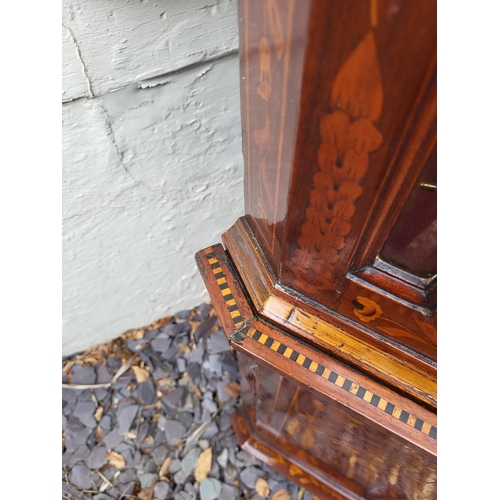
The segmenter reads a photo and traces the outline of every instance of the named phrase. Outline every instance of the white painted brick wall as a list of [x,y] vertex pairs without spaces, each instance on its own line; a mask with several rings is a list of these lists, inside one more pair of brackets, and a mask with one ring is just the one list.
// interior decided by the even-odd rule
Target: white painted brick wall
[[63,356],[112,339],[129,329],[146,325],[163,316],[197,305],[209,298],[194,262],[194,252],[219,240],[221,235],[243,212],[243,179],[239,98],[239,74],[236,1],[168,0],[153,2],[134,0],[63,0]]

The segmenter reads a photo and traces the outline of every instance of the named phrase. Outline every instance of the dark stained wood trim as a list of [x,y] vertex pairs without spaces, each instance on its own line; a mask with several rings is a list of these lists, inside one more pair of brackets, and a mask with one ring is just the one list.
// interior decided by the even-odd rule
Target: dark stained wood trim
[[[433,314],[436,309],[436,304],[434,291],[437,285],[437,278],[433,279],[427,286],[422,286],[404,279],[403,275],[403,271],[391,273],[384,269],[377,268],[374,264],[361,269],[355,273],[347,273],[347,279],[355,282],[362,279],[368,286],[372,285],[375,290],[382,290],[395,301],[410,308],[417,310],[424,314],[429,315]],[[388,268],[393,266],[386,265]]]

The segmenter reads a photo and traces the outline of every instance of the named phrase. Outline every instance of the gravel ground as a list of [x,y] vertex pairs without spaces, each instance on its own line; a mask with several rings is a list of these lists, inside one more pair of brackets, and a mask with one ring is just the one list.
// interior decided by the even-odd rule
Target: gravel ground
[[183,311],[145,328],[128,332],[107,344],[95,347],[84,353],[63,359],[62,379],[62,498],[68,500],[92,499],[97,500],[167,500],[232,500],[236,499],[309,500],[316,498],[240,448],[230,423],[230,416],[237,403],[239,392],[239,376],[235,353],[230,347],[211,304],[203,304],[191,311]]

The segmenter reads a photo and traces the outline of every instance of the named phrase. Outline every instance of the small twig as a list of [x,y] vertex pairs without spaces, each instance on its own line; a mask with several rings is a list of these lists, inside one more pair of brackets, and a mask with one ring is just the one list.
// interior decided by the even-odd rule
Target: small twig
[[[75,488],[74,487],[69,481],[68,479],[67,466],[65,465],[64,464],[63,469],[65,475],[65,479],[64,483],[71,487]],[[80,499],[74,496],[71,492],[63,491],[63,494],[68,495],[70,496],[65,496],[66,499],[71,500],[80,500]]]
[[63,498],[70,500],[78,500],[75,496],[68,492],[63,491]]
[[99,488],[99,489],[100,492],[104,492],[109,485],[112,489],[114,486],[100,471],[97,471],[97,472],[103,481],[103,482]]
[[127,371],[130,367],[137,356],[137,354],[133,354],[126,364],[121,366],[113,377],[111,381],[110,380],[110,385],[113,386],[119,377]]
[[[70,500],[74,499],[75,500],[79,500],[78,498],[74,496],[71,492],[66,491],[62,490],[64,491],[62,492],[65,498]],[[67,482],[65,483],[69,485],[67,486],[73,486],[69,483]]]
[[62,384],[62,387],[68,389],[82,390],[83,389],[91,389],[104,388],[108,389],[112,387],[116,382],[118,378],[122,375],[129,369],[137,355],[135,353],[124,366],[123,364],[113,377],[110,382],[101,384]]
[[104,383],[100,384],[62,384],[62,388],[80,390],[89,389],[108,388],[110,387],[110,383]]
[[186,439],[180,442],[184,441],[184,447],[191,443],[195,439],[201,437],[210,423],[215,420],[216,416],[221,412],[224,407],[231,398],[228,398],[223,404],[218,407],[216,411],[212,413],[210,421],[205,422],[197,429]]
[[134,486],[135,483],[133,482],[129,484],[121,494],[118,500],[122,500],[125,496],[130,497],[129,495],[126,495],[126,493],[130,488],[130,487]]
[[142,416],[143,405],[141,405],[139,409],[137,417],[137,421],[135,441],[135,446],[137,450],[137,441],[140,425],[141,416]]
[[65,476],[65,480],[67,484],[71,484],[69,482],[68,476],[67,467],[65,464],[63,467],[63,469]]

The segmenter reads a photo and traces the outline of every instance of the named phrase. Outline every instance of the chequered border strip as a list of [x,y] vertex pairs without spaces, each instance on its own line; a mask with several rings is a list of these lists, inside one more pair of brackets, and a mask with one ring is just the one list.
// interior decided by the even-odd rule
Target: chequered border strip
[[346,391],[367,402],[404,423],[422,432],[435,440],[437,437],[437,428],[432,425],[413,415],[407,411],[345,378],[341,375],[320,364],[252,327],[248,327],[246,333],[247,336],[285,357],[325,379]]
[[213,248],[210,247],[204,250],[205,255],[207,258],[212,270],[231,317],[237,329],[243,324],[243,319],[237,306],[232,293],[228,284],[226,274],[223,273],[219,263],[213,252]]
[[[322,365],[252,327],[246,327],[242,333],[268,348],[325,379],[346,391],[367,402],[402,422],[436,440],[437,436],[437,428],[392,403],[349,380]],[[243,326],[243,320],[239,311],[219,262],[213,252],[213,248],[209,247],[204,251],[215,277],[222,295],[236,328]]]

